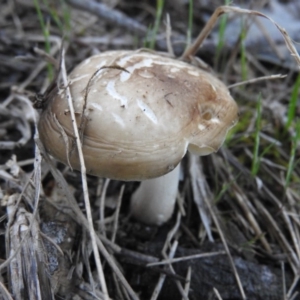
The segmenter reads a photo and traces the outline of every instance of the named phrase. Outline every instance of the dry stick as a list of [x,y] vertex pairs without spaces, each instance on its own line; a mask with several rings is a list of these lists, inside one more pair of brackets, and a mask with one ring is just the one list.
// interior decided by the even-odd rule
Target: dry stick
[[88,275],[87,278],[88,276],[89,283],[94,294],[96,294],[96,286],[94,278],[92,273],[91,266],[89,258],[90,254],[90,250],[89,247],[85,246],[89,243],[86,241],[89,237],[89,233],[86,231],[84,231],[82,236],[81,239],[81,244],[83,261],[85,265],[86,271]]
[[[0,266],[0,271],[9,265],[9,264],[21,249],[23,244],[27,238],[27,237],[30,233],[33,226],[33,221],[36,217],[38,210],[39,199],[41,188],[41,156],[40,152],[38,148],[35,148],[34,171],[34,176],[35,192],[34,199],[33,204],[34,202],[34,208],[32,214],[32,218],[30,219],[30,223],[28,227],[26,235],[24,237],[21,242],[19,247],[15,250],[14,254],[4,261]],[[15,205],[13,214],[16,214],[18,207],[19,203],[20,203],[22,198],[24,195],[26,190],[31,182],[31,175],[26,182],[24,186],[22,191],[18,197],[18,199],[16,205]],[[37,123],[36,119],[34,117],[35,129],[35,137],[38,137],[38,132],[36,127],[36,123]],[[11,224],[12,223],[8,223],[6,231],[10,230]],[[10,241],[6,242],[7,248],[10,242],[9,242]],[[32,109],[33,110],[32,106],[28,106]],[[10,236],[9,235],[8,232],[6,235]],[[8,249],[7,249],[7,253],[9,253]],[[29,99],[28,102],[29,104]]]
[[[298,227],[296,226],[295,226],[297,222],[293,222],[294,217],[293,219],[290,215],[289,217],[289,213],[285,211],[283,215],[286,222],[290,231],[291,236],[294,243],[294,247],[296,250],[296,254],[297,252],[298,259],[300,259],[300,245],[299,240],[300,240]],[[295,203],[297,203],[297,199],[293,199],[293,197],[291,193],[290,194],[291,189],[288,187],[287,186],[286,193],[286,197],[291,208],[289,209],[292,211],[296,214],[297,214],[297,211],[295,209]],[[284,180],[285,179],[281,178],[282,184],[284,187]],[[300,265],[300,262],[297,264]]]
[[86,169],[83,155],[81,142],[76,121],[72,98],[68,82],[64,58],[64,49],[62,49],[61,72],[63,83],[66,89],[66,93],[68,101],[70,111],[70,115],[73,127],[77,148],[81,169],[81,174],[83,190],[85,204],[88,223],[89,225],[89,231],[91,239],[93,251],[97,268],[99,278],[102,290],[104,295],[104,299],[109,299],[107,288],[104,275],[100,258],[95,237],[96,235],[93,224],[91,209],[89,198],[87,182],[86,173]]
[[296,253],[295,252],[295,257],[297,257],[297,265],[299,268],[300,264],[300,260],[299,262],[300,256],[299,250],[300,252],[299,245],[299,240],[296,232],[294,226],[294,224],[291,219],[287,212],[284,209],[283,214],[283,218],[289,230],[290,235],[291,235],[292,240],[294,244],[294,248]]
[[[32,72],[25,81],[18,86],[18,90],[21,91],[23,91],[38,75],[46,66],[47,64],[47,62],[42,61],[44,62],[39,63],[33,70]],[[59,50],[61,46],[59,45],[61,44],[56,44],[58,45],[54,45],[50,52],[50,56],[54,56]]]
[[170,18],[170,16],[168,13],[166,16],[166,38],[167,48],[168,52],[171,57],[175,57],[175,56],[171,40],[172,30]]
[[[289,289],[289,290],[286,296],[287,299],[291,299],[292,295],[292,294],[298,283],[300,279],[300,275],[299,275],[295,276],[295,277],[291,286]],[[298,293],[299,292],[295,292],[296,296]]]
[[115,286],[116,294],[115,292],[116,296],[116,299],[124,300],[124,299],[120,285],[120,284],[115,273],[112,274],[113,278],[113,279]]
[[297,290],[290,299],[289,297],[289,300],[298,300],[296,298],[299,294],[299,293]]
[[35,53],[36,53],[40,56],[47,62],[51,64],[55,67],[56,71],[60,70],[59,69],[59,62],[51,55],[43,50],[38,48],[39,47],[34,47],[33,49]]
[[285,299],[286,297],[286,283],[285,270],[285,266],[283,261],[281,261],[281,265],[282,277],[282,284],[283,296],[282,294],[283,298],[281,299]]
[[204,199],[204,200],[206,204],[214,222],[218,230],[221,239],[228,257],[232,268],[234,273],[235,278],[237,282],[243,300],[247,299],[245,293],[239,276],[232,257],[230,251],[225,237],[223,233],[217,217],[215,213],[210,204],[209,199],[208,200],[205,196]]
[[224,6],[220,6],[215,10],[213,14],[205,25],[204,27],[192,45],[186,49],[180,59],[185,60],[192,56],[194,56],[198,50],[202,43],[211,31],[215,24],[217,20],[221,15],[225,13],[224,8]]
[[[267,218],[267,220],[270,220],[270,224],[272,224],[274,229],[274,233],[276,234],[278,240],[282,246],[283,249],[289,254],[288,257],[290,261],[290,264],[293,270],[296,277],[299,271],[299,258],[293,250],[287,239],[282,231],[278,226],[276,221],[274,219],[269,213],[266,208],[263,207],[261,212],[264,213]],[[264,192],[268,195],[270,199],[272,199],[274,203],[278,206],[278,210],[281,212],[283,219],[287,225],[289,224],[288,219],[288,213],[286,212],[286,208],[282,204],[278,198],[264,185],[262,188]],[[257,202],[258,205],[261,206],[261,203]]]
[[[22,240],[19,247],[15,250],[14,254],[2,262],[0,266],[0,272],[10,264],[10,263],[15,257],[18,253],[22,247],[24,241],[27,236],[27,234]],[[27,187],[31,181],[31,178],[29,178],[25,184],[23,189],[22,191],[19,195],[13,209],[15,210],[10,214],[12,215],[16,215],[17,210],[23,196]],[[6,252],[9,253],[9,249],[8,246],[10,243],[9,237],[9,233],[8,232],[11,226],[12,222],[12,218],[10,219],[9,219],[7,224],[6,225],[6,239],[5,237],[6,243],[5,241],[6,248]],[[32,227],[31,223],[29,229],[31,229],[31,225]],[[28,235],[30,231],[28,229]]]
[[207,193],[204,186],[204,182],[198,179],[201,177],[200,171],[201,173],[201,166],[199,162],[199,157],[193,154],[189,153],[188,157],[189,159],[189,171],[191,179],[191,183],[194,196],[194,202],[196,203],[198,210],[199,214],[210,242],[214,242],[213,237],[211,229],[211,220],[208,213],[203,200],[206,196],[207,198]]
[[281,61],[284,61],[285,58],[284,57],[278,48],[277,44],[276,46],[276,42],[273,38],[269,32],[268,28],[265,27],[267,26],[264,26],[259,18],[256,18],[253,20],[256,25],[263,36],[266,40],[272,50]]
[[[246,298],[246,297],[243,286],[241,282],[241,280],[234,263],[231,254],[225,237],[222,230],[218,219],[212,207],[209,198],[209,196],[206,192],[206,195],[203,195],[203,199],[206,206],[216,226],[218,231],[227,255],[229,259],[230,264],[233,271],[234,275],[235,278],[243,300],[247,299]],[[204,181],[203,170],[202,172],[201,165],[199,165],[200,169],[200,170],[198,174],[199,178],[198,178],[197,182]]]
[[287,47],[291,54],[295,59],[300,68],[300,57],[297,51],[291,38],[287,33],[285,29],[278,25],[275,21],[264,14],[257,11],[250,10],[246,9],[242,9],[238,7],[220,6],[214,12],[198,36],[193,44],[189,47],[186,50],[183,54],[180,59],[182,60],[186,60],[190,57],[195,55],[202,43],[211,31],[213,28],[217,20],[222,14],[227,13],[233,12],[242,14],[259,16],[268,19],[279,30],[283,37]]
[[117,205],[115,212],[115,214],[113,226],[113,231],[111,239],[111,240],[114,244],[116,237],[116,235],[118,227],[118,223],[120,210],[123,196],[125,187],[124,183],[121,187],[120,193],[118,198]]
[[[43,154],[43,157],[48,164],[52,174],[55,179],[60,185],[64,187],[64,192],[66,193],[66,197],[69,202],[70,207],[75,213],[77,218],[73,219],[86,229],[86,231],[89,231],[89,226],[88,222],[79,207],[74,197],[68,188],[66,181],[62,174],[54,166],[48,154],[45,150],[43,145],[40,140],[35,140],[36,143]],[[122,249],[117,245],[113,243],[105,237],[100,235],[101,236],[95,236],[98,247],[106,260],[114,272],[115,272],[123,286],[124,286],[131,298],[135,300],[139,300],[139,299],[129,284],[120,270],[115,263],[111,256],[106,249],[101,240],[112,249],[115,253],[121,253]]]
[[229,174],[230,180],[232,183],[233,191],[235,195],[235,200],[236,198],[237,202],[243,211],[246,216],[247,221],[250,223],[255,233],[259,238],[259,239],[266,251],[270,254],[272,253],[272,249],[262,231],[259,224],[255,218],[250,208],[248,207],[250,206],[249,201],[247,197],[242,191],[238,185],[234,182],[234,179],[231,174]]
[[218,290],[214,287],[213,290],[218,300],[222,300],[222,298]]
[[179,212],[177,213],[176,222],[172,229],[168,232],[167,237],[164,246],[162,250],[162,254],[165,256],[167,256],[167,254],[166,252],[169,245],[171,245],[171,241],[172,239],[178,231],[179,227],[180,227],[181,219],[181,213]]
[[[156,300],[161,290],[165,280],[166,276],[166,274],[161,274],[158,281],[156,286],[153,292],[150,300]],[[169,255],[168,254],[169,259],[173,258],[174,256],[178,245],[178,241],[174,241],[173,245],[171,247]]]
[[[171,243],[171,241],[177,232],[180,227],[181,219],[181,213],[182,212],[178,211],[175,225],[174,226],[169,232],[166,239],[164,246],[162,250],[162,254],[165,259],[169,258],[168,257],[167,252],[166,254],[167,249]],[[187,300],[184,290],[181,284],[177,279],[175,282],[179,291],[181,294],[183,298]],[[176,275],[176,273],[172,265],[170,264],[168,264],[170,270],[173,275]],[[177,239],[175,242],[179,243],[178,242]]]
[[[190,265],[188,268],[188,269],[186,277],[186,283],[184,289],[186,297],[188,298],[189,290],[190,290],[191,280],[191,274],[192,270]],[[181,299],[184,300],[184,298]]]
[[76,8],[87,11],[110,22],[114,25],[117,25],[128,29],[129,30],[134,32],[143,37],[147,32],[147,27],[141,24],[117,10],[116,9],[112,9],[106,5],[102,3],[96,2],[91,0],[87,1],[77,0],[67,0],[68,3]]
[[[41,186],[41,157],[40,152],[38,148],[35,149],[34,172],[34,197],[33,201],[34,207],[33,211],[29,220],[29,225],[25,234],[20,243],[18,247],[11,256],[0,265],[0,270],[4,268],[9,265],[9,264],[13,259],[19,252],[23,246],[24,243],[26,243],[27,237],[32,233],[31,231],[33,227],[34,221],[37,215],[40,196]],[[25,197],[25,190],[30,186],[32,174],[26,182],[22,192],[19,196],[16,204],[13,209],[15,210],[10,214],[14,216],[17,212],[19,204],[21,201],[22,197]],[[10,230],[11,224],[13,217],[11,217],[7,225],[7,231],[6,235],[7,239],[6,238],[7,253],[10,253],[9,248],[10,242],[9,238],[10,236],[8,232]],[[39,136],[36,128],[35,138]],[[36,126],[36,120],[34,120],[35,124]]]
[[261,214],[263,214],[265,220],[269,222],[269,226],[271,226],[274,228],[274,232],[277,236],[278,241],[288,254],[288,260],[293,271],[295,275],[297,275],[299,271],[299,261],[296,254],[293,250],[287,239],[284,234],[280,229],[277,222],[268,211],[260,202],[255,199],[254,200],[256,205]]
[[6,288],[4,284],[0,281],[0,293],[3,298],[1,299],[6,300],[13,300],[13,298],[12,298],[10,293],[9,292]]
[[147,267],[150,267],[160,265],[170,264],[184,261],[189,260],[201,258],[212,257],[212,256],[223,255],[227,253],[224,251],[216,251],[218,252],[203,253],[186,256],[170,259],[162,260],[164,261],[155,262],[147,264]]
[[273,74],[275,75],[269,75],[255,78],[233,84],[227,86],[228,90],[229,89],[243,85],[255,83],[262,81],[269,80],[277,79],[281,79],[287,77],[287,75],[277,74]]
[[105,221],[105,212],[104,214],[105,206],[105,201],[107,189],[110,181],[110,179],[106,178],[105,181],[102,191],[100,199],[100,219],[99,228],[100,233],[106,236]]

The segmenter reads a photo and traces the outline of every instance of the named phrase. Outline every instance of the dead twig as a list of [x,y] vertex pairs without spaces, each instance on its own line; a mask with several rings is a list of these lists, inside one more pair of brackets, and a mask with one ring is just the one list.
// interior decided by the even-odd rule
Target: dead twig
[[[66,181],[62,174],[57,169],[53,164],[49,156],[45,150],[43,145],[39,140],[35,140],[36,143],[43,154],[43,157],[48,164],[51,172],[56,181],[61,185],[64,191],[70,206],[74,212],[77,217],[73,216],[74,220],[77,222],[89,232],[89,225],[87,220],[80,209],[74,197],[69,189]],[[135,293],[120,270],[103,244],[104,243],[108,246],[115,252],[119,254],[122,252],[122,248],[113,243],[102,235],[96,235],[95,238],[100,251],[112,269],[116,274],[118,278],[130,296],[134,300],[139,300],[138,296]]]
[[61,74],[63,83],[65,87],[70,111],[70,116],[72,121],[77,151],[79,158],[81,168],[81,172],[83,191],[88,222],[89,226],[89,231],[90,235],[98,273],[99,278],[101,285],[102,291],[104,295],[104,299],[107,300],[109,299],[105,278],[98,250],[95,236],[96,234],[94,229],[92,216],[88,190],[85,164],[83,155],[82,150],[82,146],[76,121],[72,98],[68,82],[65,64],[64,57],[64,51],[62,48],[61,69]]
[[250,15],[255,16],[259,16],[267,19],[274,24],[283,36],[285,42],[287,47],[291,54],[297,62],[299,69],[300,67],[300,57],[296,49],[292,40],[286,31],[279,25],[273,20],[264,14],[254,10],[242,9],[238,7],[220,6],[215,10],[213,14],[205,25],[193,44],[189,47],[186,50],[180,58],[182,60],[187,60],[191,57],[195,55],[198,50],[203,42],[210,33],[217,21],[220,16],[226,13],[234,12],[235,13]]
[[103,18],[114,25],[117,25],[127,29],[143,37],[144,37],[147,32],[147,28],[143,25],[134,20],[117,10],[109,8],[108,6],[103,3],[96,2],[92,0],[87,1],[75,0],[67,0],[68,3],[75,8],[87,11],[101,18]]
[[275,75],[269,75],[255,78],[240,82],[227,86],[229,89],[240,86],[244,85],[249,84],[255,83],[268,80],[281,79],[286,77],[288,75],[277,74]]
[[216,251],[218,252],[201,253],[187,256],[177,257],[179,258],[167,259],[162,261],[150,263],[146,266],[149,267],[161,265],[170,264],[183,261],[196,259],[209,257],[219,255],[223,255],[227,253],[224,251]]

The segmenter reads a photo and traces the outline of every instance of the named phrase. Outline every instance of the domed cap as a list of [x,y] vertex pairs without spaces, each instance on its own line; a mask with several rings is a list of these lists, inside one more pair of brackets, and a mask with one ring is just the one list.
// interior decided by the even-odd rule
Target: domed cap
[[[102,177],[124,180],[141,180],[161,176],[173,170],[188,150],[201,155],[205,155],[217,151],[224,141],[227,131],[237,122],[238,108],[225,85],[213,75],[188,64],[177,60],[144,51],[109,51],[91,57],[85,60],[74,69],[69,76],[69,85],[73,101],[78,127],[81,123],[83,112],[85,116],[83,131],[83,152],[88,173]],[[60,161],[67,163],[67,152],[62,129],[68,137],[70,146],[74,137],[65,89],[61,89],[50,99],[41,115],[39,126],[40,137],[48,152]],[[76,169],[80,169],[77,151],[70,151],[69,156],[70,165]]]

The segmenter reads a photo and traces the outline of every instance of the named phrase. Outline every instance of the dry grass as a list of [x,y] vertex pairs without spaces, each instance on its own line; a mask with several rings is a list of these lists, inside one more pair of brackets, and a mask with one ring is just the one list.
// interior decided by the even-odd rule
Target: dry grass
[[[200,159],[190,155],[184,159],[184,175],[178,195],[178,208],[172,219],[161,228],[151,228],[138,223],[128,217],[128,200],[135,187],[134,183],[123,184],[86,176],[83,158],[81,174],[57,163],[48,156],[38,138],[36,127],[39,110],[34,110],[32,104],[36,93],[44,94],[56,70],[60,68],[63,85],[67,87],[67,70],[87,56],[110,49],[131,49],[142,47],[148,24],[155,20],[155,8],[143,1],[125,5],[123,1],[116,1],[116,8],[82,6],[78,11],[78,1],[71,0],[59,3],[40,2],[39,6],[45,27],[41,28],[34,2],[29,0],[0,1],[1,52],[0,87],[0,181],[2,246],[0,250],[0,291],[2,299],[121,299],[197,299],[203,297],[214,299],[299,299],[300,240],[299,151],[300,131],[298,117],[300,112],[297,103],[298,90],[295,84],[300,60],[291,38],[279,25],[275,23],[297,68],[287,68],[263,61],[251,53],[251,47],[240,50],[242,41],[237,35],[235,44],[228,45],[230,52],[221,57],[215,71],[231,88],[231,92],[239,104],[241,116],[238,125],[231,131],[223,148],[216,154]],[[179,1],[174,7],[166,6],[164,11],[170,13],[170,21],[162,25],[156,40],[156,46],[159,51],[182,53],[181,59],[188,59],[194,55],[217,17],[226,12],[243,13],[249,22],[255,17],[267,17],[261,13],[238,8],[219,8],[193,46],[184,51],[187,20],[183,16],[187,8]],[[237,83],[242,82],[242,70],[246,66],[248,78],[241,87]],[[241,51],[245,51],[247,65],[240,66]],[[252,286],[252,279],[262,283],[259,291]],[[59,53],[63,43],[66,53]],[[81,149],[78,131],[77,148]],[[200,31],[195,19],[194,30]],[[272,47],[278,46],[273,39]],[[204,42],[203,49],[209,49]],[[49,50],[45,45],[48,39]]]

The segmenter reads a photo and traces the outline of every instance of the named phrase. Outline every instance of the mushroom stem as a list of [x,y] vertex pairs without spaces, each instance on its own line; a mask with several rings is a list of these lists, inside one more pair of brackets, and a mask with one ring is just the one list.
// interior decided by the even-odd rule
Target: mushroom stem
[[160,177],[143,181],[141,183],[137,190],[134,192],[131,198],[131,207],[130,207],[132,216],[138,220],[150,225],[161,225],[168,220],[171,216],[174,210],[176,199],[177,192],[178,188],[180,168],[180,164],[178,164],[176,168],[167,174]]

